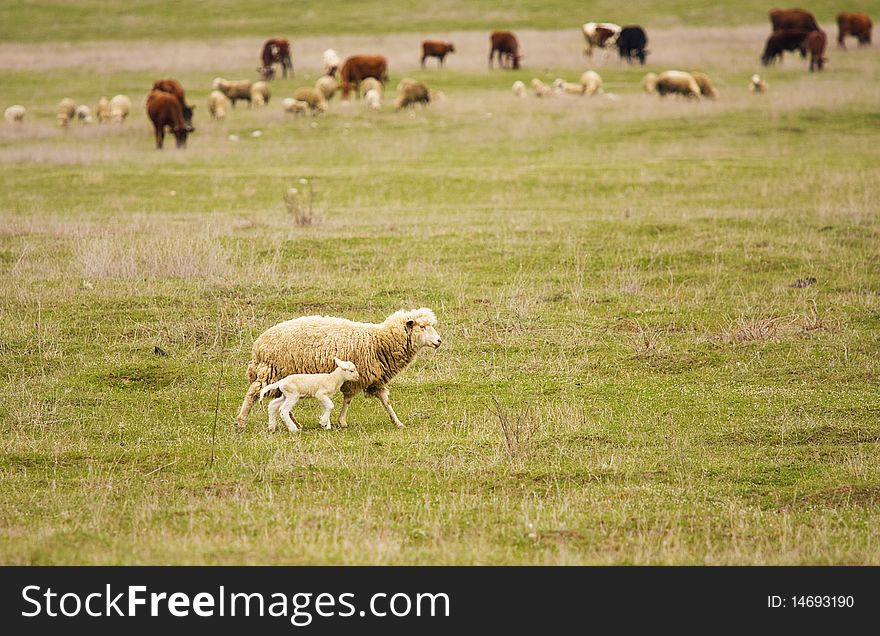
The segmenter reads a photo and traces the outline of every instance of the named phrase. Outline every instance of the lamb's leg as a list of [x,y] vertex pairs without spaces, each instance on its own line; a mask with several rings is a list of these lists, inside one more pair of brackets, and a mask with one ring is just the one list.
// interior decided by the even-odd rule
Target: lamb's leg
[[247,418],[251,409],[257,399],[263,384],[258,380],[253,382],[252,382],[246,393],[245,397],[237,417],[237,424],[240,429],[245,427]]
[[279,411],[285,399],[283,395],[271,400],[268,406],[268,411],[269,419],[268,430],[273,432],[276,428]]
[[346,418],[349,407],[351,402],[355,396],[355,393],[349,393],[343,392],[343,397],[344,399],[342,407],[338,417],[338,425],[341,429],[347,427],[347,423]]
[[330,397],[326,395],[317,395],[316,398],[320,401],[324,408],[324,409],[319,419],[321,426],[326,430],[330,430],[331,428],[330,416],[333,408],[333,403]]
[[291,417],[290,412],[297,402],[299,397],[295,395],[290,396],[285,398],[280,407],[280,414],[291,433],[295,433],[299,431],[299,429],[294,421]]
[[387,387],[384,387],[376,394],[388,414],[392,422],[399,428],[405,428],[404,424],[399,420],[390,403],[389,398],[389,392]]

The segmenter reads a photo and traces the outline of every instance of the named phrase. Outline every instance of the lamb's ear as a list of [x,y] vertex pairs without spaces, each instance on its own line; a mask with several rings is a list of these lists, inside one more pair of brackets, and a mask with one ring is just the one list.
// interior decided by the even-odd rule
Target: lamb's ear
[[412,331],[414,324],[414,320],[408,320],[405,325],[406,331],[408,332]]
[[337,368],[338,367],[343,367],[343,363],[342,362],[339,358],[335,357],[334,358],[334,362]]

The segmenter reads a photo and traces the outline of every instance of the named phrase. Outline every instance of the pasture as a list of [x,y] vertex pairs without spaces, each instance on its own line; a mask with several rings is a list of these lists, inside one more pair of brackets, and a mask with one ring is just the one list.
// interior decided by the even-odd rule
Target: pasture
[[[746,2],[729,30],[714,24],[709,11],[648,8],[623,17],[646,26],[652,53],[645,68],[582,59],[579,20],[617,18],[609,2],[589,12],[562,1],[552,19],[527,2],[513,13],[525,56],[522,71],[487,71],[488,28],[508,26],[504,15],[449,1],[435,28],[420,17],[408,33],[404,3],[385,3],[371,35],[317,12],[287,33],[269,15],[247,21],[247,3],[224,3],[205,25],[178,19],[152,40],[152,20],[120,3],[78,3],[81,11],[105,10],[125,48],[77,18],[51,29],[54,3],[33,1],[7,10],[29,19],[5,22],[0,67],[3,103],[28,107],[26,123],[0,129],[0,563],[21,564],[880,564],[880,152],[880,55],[876,49],[835,50],[834,3],[812,3],[830,41],[826,71],[810,74],[796,55],[766,70],[757,61],[769,28],[765,3]],[[254,338],[280,320],[315,313],[379,322],[397,308],[433,307],[444,345],[421,356],[391,384],[391,400],[407,429],[395,430],[376,399],[355,398],[346,429],[320,430],[315,402],[296,406],[302,433],[266,432],[265,400],[240,433],[233,421],[247,386],[245,370]],[[389,55],[391,79],[381,113],[333,100],[325,117],[285,116],[279,102],[319,74],[320,51],[331,46],[344,55],[363,52]],[[255,78],[260,43],[272,34],[291,37],[296,78],[272,82],[273,99],[265,109],[238,107],[222,122],[211,122],[204,104],[214,76]],[[187,150],[156,151],[142,103],[154,78],[180,78],[197,110]],[[126,125],[56,128],[53,111],[63,96],[88,104],[118,92],[131,96],[134,110]],[[714,77],[720,100],[696,102],[644,95],[638,85],[645,71],[702,70]],[[513,80],[576,78],[590,66],[601,74],[611,98],[514,99]],[[448,96],[426,108],[394,113],[393,88],[403,76],[417,77]],[[421,39],[447,36],[457,43],[445,70],[417,70]],[[298,226],[283,199],[291,187],[318,215],[312,225]],[[746,86],[756,71],[771,85],[768,95],[750,96]],[[338,3],[345,16],[365,10],[366,3]]]

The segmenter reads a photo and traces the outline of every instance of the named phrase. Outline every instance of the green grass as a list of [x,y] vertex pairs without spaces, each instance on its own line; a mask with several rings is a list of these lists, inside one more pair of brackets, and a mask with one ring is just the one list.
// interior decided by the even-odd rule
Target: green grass
[[[692,104],[643,96],[637,87],[643,69],[601,68],[611,99],[515,100],[508,90],[513,79],[576,77],[581,69],[418,73],[449,99],[408,113],[366,113],[359,102],[314,119],[284,117],[277,102],[297,83],[278,83],[266,110],[238,109],[220,124],[198,111],[188,150],[156,152],[142,112],[141,94],[155,74],[114,69],[0,73],[8,101],[28,104],[29,123],[0,133],[0,563],[406,563],[877,564],[880,514],[880,279],[876,126],[878,68],[872,51],[835,54],[829,71],[810,76],[794,60],[767,72],[771,93],[757,98],[745,92],[749,73],[722,57],[706,65],[722,92],[720,102]],[[445,346],[422,356],[391,384],[391,401],[408,428],[395,431],[377,401],[356,398],[345,430],[321,431],[314,403],[296,407],[303,433],[267,433],[265,407],[255,409],[243,434],[232,423],[246,387],[245,368],[254,337],[280,320],[314,312],[374,321],[403,306],[434,308]],[[57,131],[52,124],[56,101],[119,92],[132,94],[135,111],[126,126]],[[322,219],[311,227],[294,226],[281,197],[303,177],[313,184]],[[179,73],[195,103],[202,105],[214,70],[208,67]],[[790,285],[809,276],[818,282],[803,289]]]
[[[0,8],[0,37],[3,41],[26,42],[149,39],[208,39],[222,37],[254,36],[267,37],[280,33],[293,38],[311,35],[407,32],[439,32],[458,30],[509,28],[553,29],[572,28],[590,20],[643,24],[650,27],[681,25],[737,25],[767,22],[767,13],[771,5],[762,0],[739,0],[735,3],[699,2],[633,2],[550,0],[501,3],[484,0],[442,0],[430,2],[381,2],[374,0],[339,0],[329,3],[294,1],[276,3],[259,0],[187,0],[182,2],[150,1],[120,2],[116,0],[30,0],[26,2],[3,2]],[[840,3],[829,0],[815,0],[808,6],[820,22],[831,22],[841,8]],[[869,11],[877,5],[867,0],[853,0],[845,6],[848,11]]]

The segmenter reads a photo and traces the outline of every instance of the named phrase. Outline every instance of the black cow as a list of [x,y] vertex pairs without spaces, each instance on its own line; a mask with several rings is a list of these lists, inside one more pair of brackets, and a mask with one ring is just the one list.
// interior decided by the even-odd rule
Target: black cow
[[634,58],[639,59],[640,64],[644,65],[646,56],[648,52],[646,49],[647,41],[647,37],[645,32],[639,25],[629,25],[622,28],[617,41],[617,45],[620,57],[631,63]]

